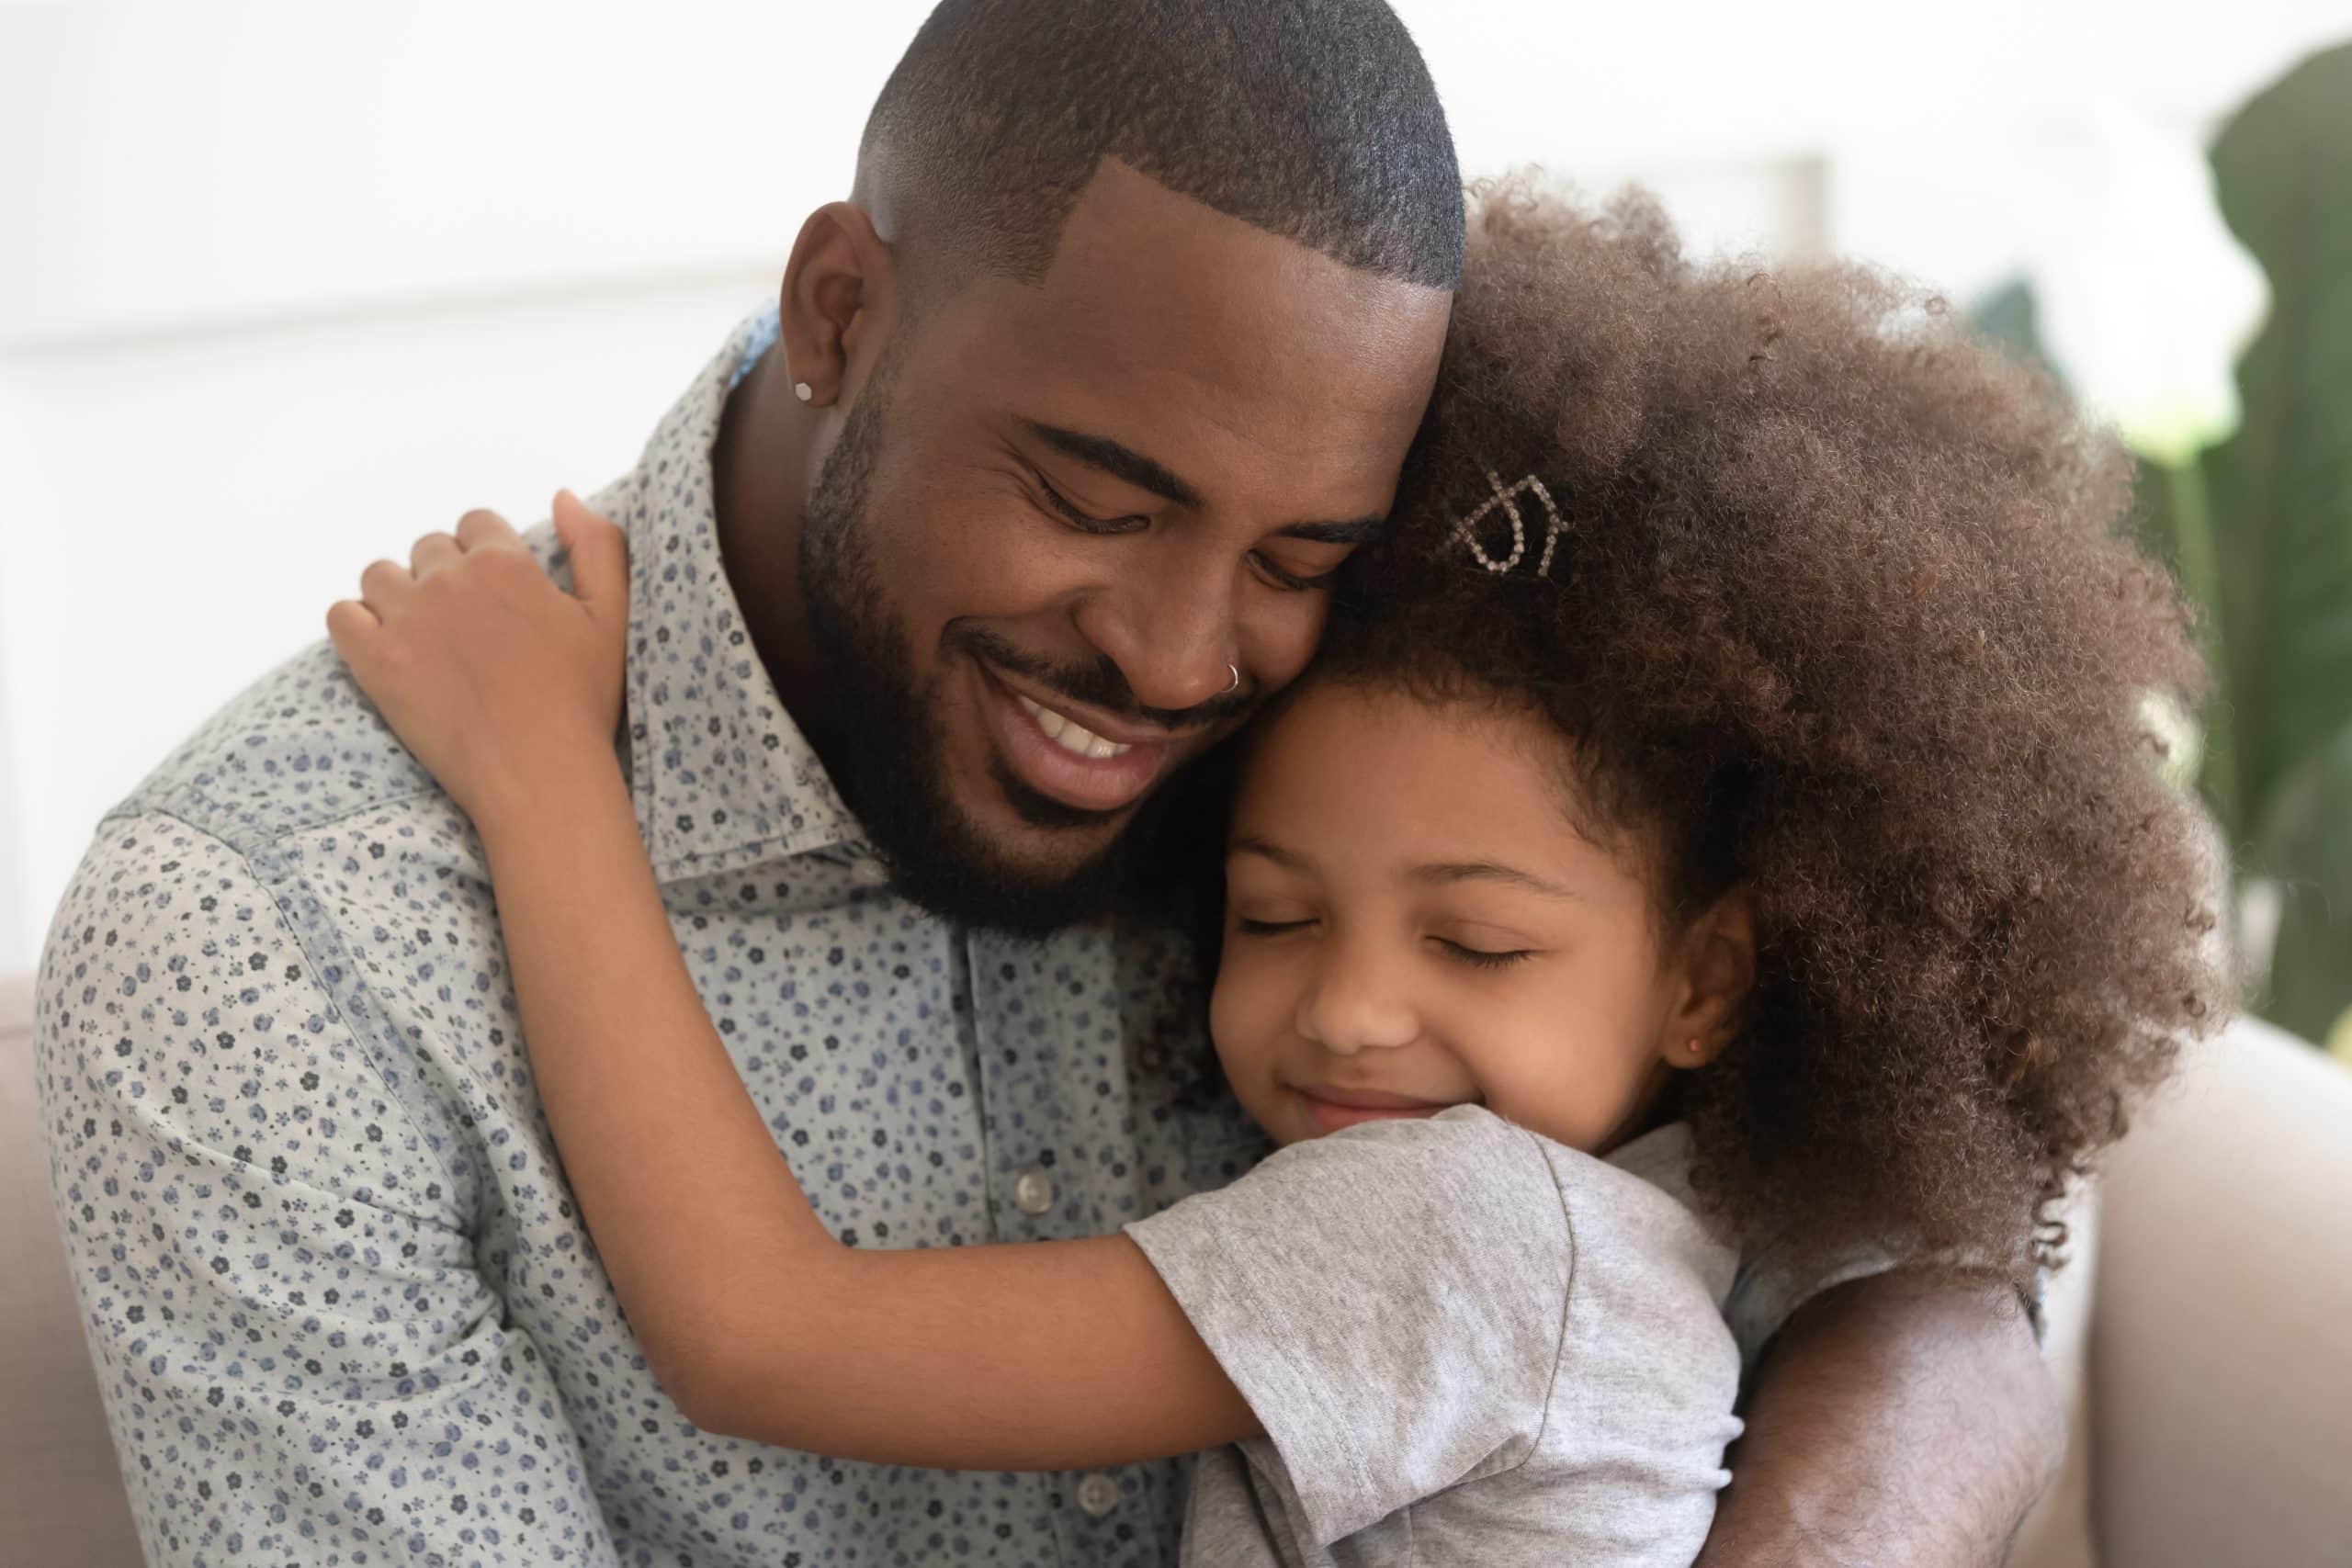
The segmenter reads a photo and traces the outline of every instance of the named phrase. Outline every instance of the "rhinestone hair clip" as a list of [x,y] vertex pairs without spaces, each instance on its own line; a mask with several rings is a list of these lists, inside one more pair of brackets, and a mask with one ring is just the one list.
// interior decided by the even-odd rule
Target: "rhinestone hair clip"
[[[1527,550],[1527,528],[1516,498],[1532,492],[1541,503],[1547,519],[1542,552],[1535,570],[1538,576],[1547,576],[1559,536],[1567,527],[1543,481],[1532,473],[1506,489],[1497,473],[1490,468],[1486,473],[1494,495],[1454,526],[1453,532],[1464,542],[1473,558],[1488,572],[1497,576],[1510,573],[1522,561]],[[1514,543],[1509,555],[1499,559],[1487,554],[1476,536],[1476,527],[1499,505],[1510,523]]]

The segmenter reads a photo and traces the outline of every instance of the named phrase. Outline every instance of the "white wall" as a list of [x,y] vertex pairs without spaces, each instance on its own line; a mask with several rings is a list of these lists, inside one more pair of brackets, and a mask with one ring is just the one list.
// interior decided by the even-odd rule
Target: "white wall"
[[[96,816],[210,708],[305,639],[367,561],[481,503],[532,519],[556,486],[592,487],[628,465],[651,422],[772,281],[801,215],[844,192],[865,107],[925,6],[911,0],[545,7],[496,5],[0,4],[0,972],[28,961]],[[1429,56],[1473,174],[1532,159],[1597,186],[1634,174],[1657,186],[1699,240],[1795,254],[1853,245],[1966,293],[1998,277],[2014,252],[2000,218],[2003,161],[2030,155],[2034,128],[2107,97],[2201,127],[2313,41],[2352,35],[2352,0],[2205,6],[2199,17],[2115,0],[1610,6],[1561,0],[1395,0]]]
[[768,284],[765,271],[746,269],[731,280],[551,293],[475,306],[372,311],[288,325],[183,333],[24,353],[0,365],[0,410],[12,446],[0,451],[0,691],[16,763],[0,787],[15,796],[18,881],[0,881],[18,926],[0,972],[27,961],[95,819],[209,711],[322,631],[325,605],[352,592],[359,568],[478,504],[536,520],[559,485],[588,491],[632,465],[651,425]]

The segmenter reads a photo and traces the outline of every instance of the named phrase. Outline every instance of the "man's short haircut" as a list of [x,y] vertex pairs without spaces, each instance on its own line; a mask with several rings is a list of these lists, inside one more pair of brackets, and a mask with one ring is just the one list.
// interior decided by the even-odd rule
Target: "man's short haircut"
[[978,270],[1035,282],[1048,271],[1070,211],[1104,158],[1115,158],[1168,188],[1365,272],[1449,289],[1458,282],[1464,244],[1464,198],[1455,152],[1432,82],[1406,28],[1382,0],[942,0],[881,90],[861,143],[858,195],[897,197],[898,240],[913,239],[931,265],[944,257],[958,277]]

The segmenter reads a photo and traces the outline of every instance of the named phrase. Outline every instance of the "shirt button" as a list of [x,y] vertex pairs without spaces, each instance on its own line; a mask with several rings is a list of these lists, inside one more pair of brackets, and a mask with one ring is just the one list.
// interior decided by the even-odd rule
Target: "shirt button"
[[850,878],[855,885],[866,887],[880,887],[889,883],[890,875],[888,866],[879,860],[868,857],[861,857],[852,862],[850,868]]
[[1044,1214],[1052,1207],[1056,1196],[1054,1183],[1042,1168],[1034,1166],[1021,1172],[1015,1183],[1013,1194],[1017,1207],[1033,1215]]
[[1101,1517],[1114,1510],[1120,1502],[1118,1484],[1111,1476],[1100,1472],[1084,1476],[1079,1485],[1077,1495],[1081,1508],[1090,1516]]

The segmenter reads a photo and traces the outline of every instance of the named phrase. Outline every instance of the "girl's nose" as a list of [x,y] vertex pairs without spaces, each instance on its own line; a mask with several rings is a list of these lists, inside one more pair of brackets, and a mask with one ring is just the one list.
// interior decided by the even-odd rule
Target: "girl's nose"
[[1365,1050],[1399,1047],[1410,1043],[1420,1033],[1416,1011],[1394,986],[1382,981],[1382,965],[1365,954],[1332,953],[1301,998],[1295,1025],[1301,1035],[1340,1055]]

